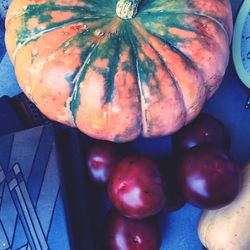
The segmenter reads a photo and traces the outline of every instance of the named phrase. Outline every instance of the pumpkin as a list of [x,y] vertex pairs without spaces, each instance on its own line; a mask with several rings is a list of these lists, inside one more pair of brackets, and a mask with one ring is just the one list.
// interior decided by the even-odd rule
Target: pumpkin
[[232,14],[229,0],[88,0],[13,0],[6,17],[6,44],[9,55],[14,65],[18,82],[24,92],[48,118],[68,125],[77,127],[83,132],[95,138],[119,142],[129,141],[141,135],[145,137],[161,136],[173,133],[196,117],[207,99],[216,91],[221,82],[228,63],[230,45],[232,34]]

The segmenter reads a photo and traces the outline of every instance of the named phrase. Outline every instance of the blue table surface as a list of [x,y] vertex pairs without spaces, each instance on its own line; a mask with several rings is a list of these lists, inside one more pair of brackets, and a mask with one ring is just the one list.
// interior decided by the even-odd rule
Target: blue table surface
[[[213,97],[205,104],[203,111],[210,113],[221,120],[227,127],[231,135],[231,154],[239,163],[243,167],[250,157],[250,111],[244,108],[246,100],[250,91],[242,85],[236,73],[231,59],[225,75],[222,85]],[[161,250],[197,250],[201,249],[201,244],[198,238],[197,229],[197,225],[201,210],[188,204],[178,211],[170,213],[163,213],[159,216],[160,220],[163,237]],[[0,7],[0,92],[0,96],[5,95],[13,96],[21,92],[16,81],[13,67],[10,62],[8,55],[5,53],[4,40],[4,25],[3,21],[6,11],[6,7],[10,1],[8,0],[1,0]],[[148,139],[140,138],[131,143],[131,147],[138,152],[145,153],[152,156],[159,156],[171,154],[170,138],[167,136],[154,139]],[[234,21],[242,0],[231,0]]]

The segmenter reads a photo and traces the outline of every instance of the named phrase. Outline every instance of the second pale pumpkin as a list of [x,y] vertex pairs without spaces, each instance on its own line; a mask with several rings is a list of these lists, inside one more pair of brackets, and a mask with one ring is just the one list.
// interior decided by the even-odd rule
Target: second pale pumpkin
[[222,80],[228,61],[232,30],[232,18],[230,1],[224,0],[85,0],[13,0],[6,19],[6,43],[8,52],[15,67],[16,76],[21,87],[26,94],[47,117],[62,123],[77,127],[85,133],[95,138],[121,142],[132,140],[138,136],[151,137],[173,133],[193,119],[200,111],[205,101],[215,92]]

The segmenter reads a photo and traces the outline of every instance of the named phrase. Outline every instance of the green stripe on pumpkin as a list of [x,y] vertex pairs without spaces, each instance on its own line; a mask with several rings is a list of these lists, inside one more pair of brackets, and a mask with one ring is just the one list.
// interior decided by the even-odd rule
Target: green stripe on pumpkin
[[[225,32],[227,36],[228,35],[221,21],[216,18],[212,16],[206,15],[202,13],[189,11],[191,12],[182,12],[176,11],[172,12],[166,11],[164,11],[159,13],[143,12],[139,18],[141,24],[148,28],[154,28],[156,24],[157,25],[162,24],[160,25],[165,26],[165,29],[159,29],[159,27],[155,28],[154,30],[158,32],[162,32],[166,33],[166,37],[168,35],[171,40],[171,34],[167,34],[167,28],[173,27],[181,29],[185,31],[189,31],[193,32],[202,37],[204,34],[198,29],[194,25],[193,28],[191,23],[185,24],[185,20],[189,17],[191,17],[197,19],[197,23],[200,19],[205,19],[209,24],[210,22],[214,23],[216,27],[218,32]],[[197,24],[196,22],[192,23],[195,25]]]
[[103,102],[104,104],[112,102],[113,94],[115,86],[114,81],[115,75],[118,69],[118,65],[120,57],[120,53],[121,41],[119,35],[114,35],[116,36],[111,36],[107,41],[106,43],[102,44],[98,47],[97,55],[96,59],[107,59],[109,62],[108,67],[104,69],[105,68],[98,68],[94,66],[92,66],[93,70],[97,72],[103,76],[104,80],[104,91]]
[[64,27],[68,25],[74,24],[79,22],[90,23],[97,20],[95,19],[89,19],[75,18],[77,19],[72,19],[65,21],[56,23],[49,26],[43,29],[37,30],[39,29],[35,29],[35,32],[29,32],[31,31],[27,29],[29,28],[24,28],[20,30],[16,31],[16,33],[18,37],[16,44],[17,46],[20,45],[24,45],[29,43],[29,42],[38,40],[43,34],[59,29]]
[[[141,35],[141,39],[142,39],[150,46],[157,56],[160,61],[161,65],[170,77],[172,81],[172,82],[179,94],[180,100],[178,100],[182,103],[183,109],[183,110],[186,114],[185,104],[183,94],[179,85],[179,83],[177,79],[175,78],[174,74],[173,74],[168,66],[164,61],[164,60],[161,55],[153,46],[150,42],[143,37]],[[137,36],[140,36],[138,33]],[[159,82],[158,85],[159,87]]]
[[187,0],[177,0],[179,1],[173,0],[144,0],[141,2],[140,9],[140,14],[142,14],[148,12],[155,13],[159,13],[165,10],[170,11],[177,11],[181,9],[188,9],[188,5]]
[[[34,41],[41,35],[48,32],[65,26],[71,24],[79,22],[90,22],[90,23],[94,21],[103,18],[108,19],[115,16],[114,10],[113,10],[107,6],[101,7],[103,11],[99,11],[100,7],[100,2],[98,7],[93,5],[87,6],[57,6],[55,2],[50,1],[50,2],[43,4],[32,5],[28,5],[23,14],[22,15],[22,28],[16,32],[18,38],[17,41],[17,46],[22,45],[30,41]],[[51,14],[52,11],[61,11],[63,16],[63,12],[69,12],[73,13],[73,16],[67,20],[59,22],[53,22]],[[34,31],[30,31],[28,27],[28,21],[33,18],[38,18],[38,23],[46,26],[41,29],[35,29]]]
[[197,65],[193,62],[191,58],[179,49],[177,43],[176,45],[167,39],[163,36],[154,31],[152,31],[149,29],[147,29],[145,28],[147,32],[153,36],[157,37],[160,40],[167,45],[168,45],[171,50],[175,53],[181,56],[181,57],[187,66],[196,70],[198,69]]
[[78,73],[77,71],[76,78],[72,81],[74,88],[72,94],[72,99],[70,103],[70,110],[71,110],[74,122],[76,122],[76,117],[77,113],[80,103],[80,90],[81,82],[83,81],[87,71],[90,64],[93,59],[92,56],[94,53],[98,45],[99,44],[92,44],[92,46],[88,48],[83,52],[81,57],[83,62],[81,67],[80,67]]
[[[77,78],[73,82],[74,89],[72,93],[72,100],[70,104],[70,108],[73,115],[74,120],[76,123],[76,117],[79,105],[80,105],[80,85],[83,84],[87,71],[89,67],[91,68],[99,74],[101,74],[105,80],[105,90],[103,98],[103,104],[107,103],[112,102],[113,93],[114,89],[114,78],[117,71],[117,67],[119,60],[119,52],[121,44],[120,34],[111,35],[106,42],[101,41],[101,42],[97,44],[93,44],[93,47],[87,47],[88,42],[92,41],[94,36],[95,30],[97,30],[99,25],[90,29],[88,33],[77,36],[78,44],[79,48],[82,48],[83,51],[81,57],[82,65],[79,70],[77,74]],[[94,62],[99,59],[109,59],[109,67],[105,69],[94,66]],[[100,28],[104,26],[103,22]]]
[[168,28],[175,27],[173,28],[178,28],[183,30],[193,32],[199,35],[197,30],[193,28],[189,25],[185,25],[184,19],[188,16],[186,15],[179,15],[175,13],[169,13],[163,16],[159,14],[160,15],[153,15],[142,16],[138,18],[141,25],[142,26],[148,31],[157,36],[160,37],[165,40],[170,44],[172,44],[172,46],[176,46],[179,42],[184,42],[189,38],[181,38],[172,34],[168,32]]
[[[140,104],[142,105],[142,102],[147,102],[144,91],[143,90],[143,86],[142,86],[145,82],[145,76],[142,71],[141,68],[139,57],[139,53],[138,50],[141,50],[141,45],[138,41],[135,35],[134,33],[133,35],[133,28],[132,24],[129,28],[128,26],[126,30],[127,31],[127,35],[129,38],[130,43],[133,51],[133,59],[132,57],[134,67],[136,72],[138,88],[138,99],[140,100]],[[143,131],[143,129],[146,129],[148,132],[150,129],[150,125],[147,120],[146,111],[146,109],[141,106],[140,111],[143,119],[145,121],[147,128],[144,128],[143,127],[143,123],[140,123],[141,131]]]
[[[143,51],[141,47],[141,41],[146,42],[146,40],[135,31],[132,34],[132,31],[130,36],[135,51],[138,68],[139,73],[140,77],[140,82],[149,86],[148,80],[149,76],[156,78],[155,77],[155,72],[157,71],[157,67],[155,63],[152,59],[148,58],[146,54]],[[143,61],[140,60],[139,55],[140,54],[144,55],[145,60]]]
[[[40,16],[38,15],[45,15],[50,14],[48,13],[52,11],[71,12],[77,15],[81,15],[81,17],[90,16],[97,17],[110,15],[110,14],[114,13],[111,3],[107,5],[106,0],[105,2],[100,0],[98,3],[93,1],[89,1],[83,6],[77,6],[61,5],[57,5],[55,1],[48,1],[47,3],[39,4],[34,4],[28,5],[26,9],[24,14],[25,14],[27,18],[38,17]],[[99,11],[101,7],[102,11]]]

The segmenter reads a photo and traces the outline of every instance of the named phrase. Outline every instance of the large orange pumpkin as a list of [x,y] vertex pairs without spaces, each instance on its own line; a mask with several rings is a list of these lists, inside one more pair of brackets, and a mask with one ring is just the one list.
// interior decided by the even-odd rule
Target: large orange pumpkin
[[21,87],[26,94],[47,117],[62,123],[77,127],[86,134],[96,138],[122,142],[131,140],[140,135],[150,137],[170,134],[189,122],[199,113],[206,99],[210,97],[218,87],[223,77],[228,61],[232,30],[232,20],[230,0],[88,0],[13,0],[6,19],[6,43],[9,55],[15,67],[16,76]]

